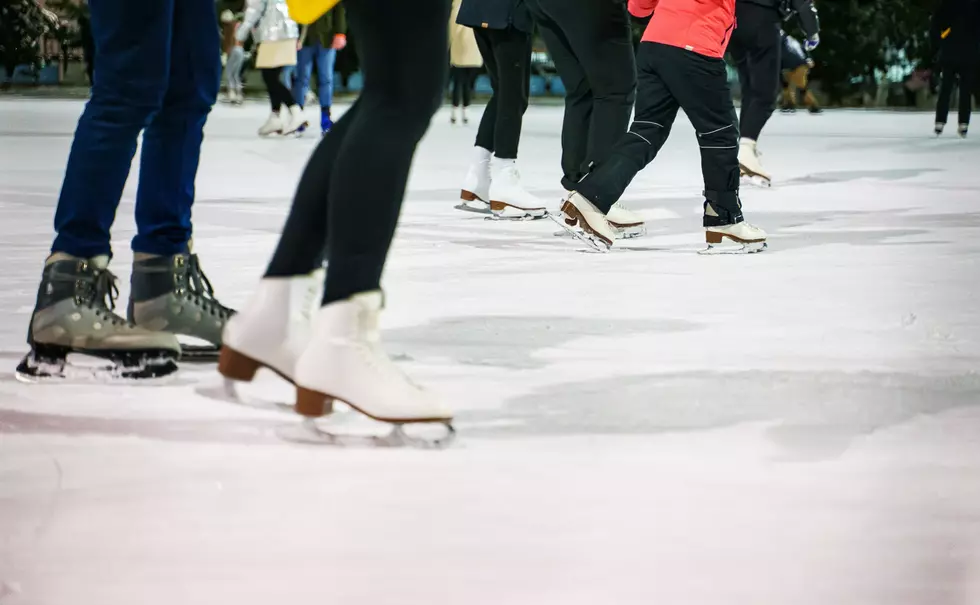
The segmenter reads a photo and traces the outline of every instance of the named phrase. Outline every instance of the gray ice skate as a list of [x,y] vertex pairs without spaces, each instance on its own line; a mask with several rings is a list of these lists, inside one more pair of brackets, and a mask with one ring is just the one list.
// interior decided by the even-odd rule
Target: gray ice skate
[[131,282],[132,288],[128,312],[129,321],[148,330],[170,332],[191,342],[181,342],[182,359],[188,361],[215,361],[220,350],[222,333],[226,322],[234,312],[216,300],[212,286],[201,269],[197,255],[191,254],[179,254],[172,256],[158,256],[137,254],[133,266]]
[[[44,269],[28,334],[31,351],[17,368],[17,378],[30,382],[50,378],[117,378],[140,379],[162,377],[177,370],[176,361],[180,354],[180,345],[172,334],[150,331],[134,326],[113,312],[115,300],[118,294],[115,277],[107,268],[108,256],[83,259],[59,253],[49,258]],[[74,365],[67,360],[70,353],[110,362],[99,365]]]

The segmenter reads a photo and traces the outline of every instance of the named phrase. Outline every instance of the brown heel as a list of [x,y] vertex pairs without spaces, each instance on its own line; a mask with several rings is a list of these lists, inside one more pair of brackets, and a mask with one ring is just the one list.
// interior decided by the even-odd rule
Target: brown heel
[[718,244],[722,243],[723,239],[723,234],[717,232],[709,231],[705,231],[706,242],[709,244]]
[[489,204],[491,212],[495,213],[499,213],[504,212],[508,205],[503,202],[497,201],[490,201]]
[[295,412],[303,416],[315,418],[330,414],[333,410],[333,398],[321,393],[300,387],[297,387],[297,396],[294,408]]
[[227,378],[238,381],[247,382],[252,381],[257,371],[262,366],[259,362],[236,351],[224,345],[219,353],[218,368],[219,373]]
[[464,201],[470,202],[479,200],[478,196],[471,192],[466,190],[461,190],[460,199]]

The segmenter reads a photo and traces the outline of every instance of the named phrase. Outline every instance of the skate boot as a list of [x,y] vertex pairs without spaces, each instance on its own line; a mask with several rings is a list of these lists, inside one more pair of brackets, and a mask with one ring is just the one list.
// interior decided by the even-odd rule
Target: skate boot
[[[704,212],[703,223],[706,233],[706,241],[709,247],[701,254],[734,253],[750,253],[759,252],[767,248],[765,231],[744,221],[741,212],[734,214],[725,210],[706,200],[704,204]],[[735,247],[721,246],[726,239],[735,244]]]
[[958,127],[958,133],[960,137],[965,139],[967,137],[969,124],[960,123]]
[[946,123],[940,122],[936,122],[934,128],[934,132],[937,137],[941,136],[944,130],[945,124]]
[[250,382],[259,368],[270,369],[292,384],[296,362],[309,341],[313,314],[321,301],[325,272],[321,268],[311,274],[292,277],[264,277],[244,309],[230,318],[225,326],[218,368],[222,375],[233,381]]
[[742,138],[739,145],[738,159],[742,175],[747,176],[756,184],[766,187],[771,186],[771,176],[762,168],[756,141],[750,139]]
[[331,116],[331,106],[321,106],[321,118],[320,122],[321,128],[321,133],[326,134],[333,126],[333,122]]
[[[176,372],[180,346],[174,335],[136,327],[113,312],[117,291],[115,276],[107,268],[108,256],[83,259],[57,252],[49,258],[45,266],[28,334],[31,351],[15,370],[18,378],[27,381],[49,378],[115,378],[140,379],[161,377]],[[73,366],[67,359],[68,354],[78,354],[111,362],[102,366]]]
[[551,217],[571,235],[588,246],[595,251],[604,252],[609,250],[617,236],[616,230],[609,222],[606,216],[587,199],[579,193],[572,192],[562,204],[560,218]]
[[271,112],[267,120],[259,129],[258,132],[259,136],[265,137],[283,133],[283,122],[278,112]]
[[646,233],[644,220],[636,213],[617,202],[610,209],[606,216],[608,223],[615,229],[617,239],[628,239],[642,236]]
[[[331,412],[333,400],[339,400],[372,419],[396,425],[394,433],[407,440],[413,439],[400,432],[401,424],[436,423],[444,425],[452,436],[452,412],[435,397],[408,379],[387,355],[381,344],[378,324],[384,298],[380,291],[370,291],[323,306],[315,314],[311,339],[296,363],[295,380],[297,387],[296,412],[311,420]],[[309,421],[306,426],[317,432],[316,427]]]
[[812,115],[818,115],[823,113],[823,109],[818,105],[810,105],[808,108],[808,112]]
[[222,342],[221,338],[226,322],[234,312],[217,301],[214,296],[213,288],[201,268],[196,254],[177,254],[170,257],[136,253],[134,260],[131,279],[131,295],[128,310],[128,319],[135,324],[149,330],[170,332],[189,341],[182,345],[182,359],[189,361],[215,361]]
[[543,218],[547,213],[546,206],[541,200],[526,190],[522,185],[520,175],[516,166],[516,160],[495,158],[492,179],[490,185],[490,210],[494,217],[498,219],[519,220]]
[[460,210],[485,214],[490,214],[489,195],[491,180],[491,152],[476,145],[473,149],[474,158],[463,181],[460,195],[461,203],[454,207]]
[[468,125],[469,123],[469,119],[467,113],[467,108],[464,106],[461,111],[462,121],[463,125]]
[[450,119],[450,123],[453,125],[457,124],[458,119],[457,117],[457,113],[458,109],[455,105],[451,108]]
[[283,124],[281,134],[285,135],[302,134],[308,128],[309,123],[304,114],[303,108],[298,105],[294,105],[288,108],[287,116],[283,120]]

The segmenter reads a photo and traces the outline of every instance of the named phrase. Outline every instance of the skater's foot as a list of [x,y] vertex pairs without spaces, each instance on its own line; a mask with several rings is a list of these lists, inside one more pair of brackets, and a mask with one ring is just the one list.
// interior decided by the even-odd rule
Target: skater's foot
[[456,206],[458,209],[483,213],[489,213],[490,188],[491,184],[491,151],[475,145],[472,152],[473,158],[462,183],[460,198],[462,203]]
[[291,383],[294,379],[296,362],[309,341],[313,313],[318,308],[322,294],[324,271],[320,269],[308,275],[289,277],[264,277],[246,306],[227,321],[224,331],[218,369],[221,374],[231,380],[248,382],[252,380],[257,370],[262,367],[272,370]]
[[941,135],[944,131],[945,123],[941,122],[936,122],[934,128],[934,132],[937,137]]
[[279,112],[272,112],[269,116],[264,124],[259,128],[258,132],[259,136],[267,137],[273,135],[282,134],[283,130],[283,121]]
[[131,282],[131,296],[128,308],[128,319],[135,324],[149,330],[169,332],[185,338],[187,342],[182,348],[182,357],[192,360],[214,360],[222,343],[222,331],[234,311],[223,305],[215,298],[213,288],[201,268],[197,254],[176,254],[172,256],[163,256],[135,253]]
[[605,215],[589,200],[575,191],[563,203],[561,208],[562,218],[568,229],[578,229],[581,235],[598,250],[607,250],[612,246],[617,234],[615,229],[610,223]]
[[755,252],[760,251],[766,247],[766,234],[764,230],[744,221],[740,211],[736,215],[707,200],[704,203],[704,214],[703,221],[708,249],[704,251],[709,253],[715,251],[727,240],[732,243],[736,244],[735,252]]
[[822,114],[823,110],[820,106],[816,105],[812,105],[808,107],[808,111],[811,115],[815,115]]
[[797,108],[796,107],[792,105],[785,104],[780,107],[781,112],[786,113],[795,113]]
[[116,278],[108,269],[108,255],[84,259],[56,252],[47,260],[43,273],[35,309],[32,315],[28,335],[32,350],[17,369],[18,377],[27,380],[70,377],[68,355],[74,353],[106,360],[110,364],[102,368],[88,366],[77,370],[109,378],[127,378],[132,379],[160,377],[175,372],[181,348],[174,334],[140,328],[128,322],[114,312],[117,289]]
[[966,138],[968,133],[968,129],[969,125],[967,124],[959,124],[958,129],[958,133],[961,138]]
[[539,218],[547,215],[547,208],[543,202],[524,188],[515,160],[494,158],[493,176],[489,191],[490,209],[495,217],[509,219]]
[[756,141],[751,139],[743,138],[740,142],[738,155],[738,159],[742,175],[760,179],[764,185],[768,186],[771,182],[771,176],[762,166]]
[[607,222],[616,230],[617,239],[627,239],[641,236],[646,233],[644,219],[618,202],[610,208],[610,210],[606,215]]
[[458,108],[454,106],[453,106],[451,110],[450,117],[450,123],[454,125],[458,122],[457,116]]
[[281,134],[285,135],[294,134],[302,134],[308,128],[309,123],[304,114],[303,108],[298,105],[294,105],[289,107],[283,120]]
[[384,297],[380,291],[360,293],[348,299],[334,302],[320,308],[315,315],[311,339],[296,363],[295,380],[297,387],[296,412],[307,417],[319,417],[330,411],[333,400],[340,400],[373,419],[398,424],[427,422],[450,423],[453,413],[435,397],[408,379],[390,359],[381,344],[378,323]]

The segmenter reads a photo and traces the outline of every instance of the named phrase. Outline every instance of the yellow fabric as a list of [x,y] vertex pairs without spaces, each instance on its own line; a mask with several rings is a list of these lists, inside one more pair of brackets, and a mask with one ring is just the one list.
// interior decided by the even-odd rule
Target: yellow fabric
[[302,25],[309,25],[329,11],[340,1],[338,0],[287,0],[290,18]]
[[951,32],[951,28],[948,28],[941,33],[941,37],[942,39],[946,39]]

